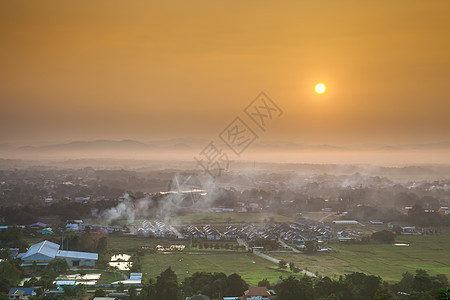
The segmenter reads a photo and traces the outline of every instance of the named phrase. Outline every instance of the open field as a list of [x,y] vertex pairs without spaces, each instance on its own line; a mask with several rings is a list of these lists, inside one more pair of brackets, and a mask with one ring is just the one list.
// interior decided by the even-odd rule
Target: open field
[[271,256],[293,262],[300,268],[306,268],[310,271],[329,276],[339,275],[354,271],[359,271],[368,274],[378,275],[387,280],[397,281],[401,279],[401,274],[407,271],[413,272],[419,268],[427,270],[430,274],[436,274],[440,273],[445,274],[450,277],[450,235],[444,234],[440,235],[416,236],[401,236],[397,239],[397,243],[408,243],[410,247],[396,246],[389,244],[366,244],[358,245],[342,244],[330,245],[333,249],[337,250],[337,253],[321,254],[313,255],[275,253]]
[[[336,216],[336,212],[302,212],[300,216],[306,219],[310,219],[313,220],[318,221],[323,218],[329,215],[330,215],[329,217],[324,220],[328,221],[336,219],[335,214]],[[333,217],[335,218],[332,218]]]
[[213,213],[207,212],[209,213],[194,213],[181,216],[174,217],[170,220],[177,224],[204,224],[227,223],[261,223],[265,220],[270,221],[272,218],[274,222],[292,222],[294,218],[281,215],[274,213],[263,212],[257,213],[249,213],[227,212],[223,212]]
[[[402,235],[397,238],[396,242],[409,244],[409,246],[395,246],[391,244],[333,244],[329,245],[338,252],[310,255],[282,253],[270,253],[272,257],[295,263],[297,267],[316,273],[332,277],[356,271],[379,276],[386,280],[397,281],[401,279],[401,274],[407,271],[413,272],[419,268],[427,270],[431,274],[443,273],[450,277],[450,234],[445,230],[443,234],[436,235],[414,236]],[[288,270],[279,270],[276,264],[262,259],[252,254],[241,251],[218,249],[205,249],[193,248],[188,252],[190,240],[154,238],[142,238],[134,236],[116,235],[108,235],[108,250],[118,253],[131,253],[141,246],[153,248],[157,245],[169,246],[173,244],[182,244],[187,246],[186,250],[182,251],[152,254],[146,253],[142,259],[142,270],[147,276],[154,277],[170,265],[181,278],[198,271],[232,273],[237,272],[252,284],[256,284],[260,280],[266,276],[271,281],[277,281],[281,274],[284,278],[292,273]],[[26,238],[31,245],[39,241],[43,238]],[[238,245],[234,241],[211,242],[211,244],[224,243]],[[194,245],[201,241],[193,241]],[[117,274],[107,274],[113,277]]]
[[[168,217],[162,220],[167,223],[172,224],[188,225],[211,224],[241,223],[262,223],[265,219],[269,222],[272,218],[274,222],[292,222],[295,218],[276,214],[278,213],[264,212],[245,213],[233,212],[198,212],[194,213],[189,213],[185,215]],[[149,219],[136,219],[132,221],[125,219],[117,220],[117,223],[121,225],[125,225],[130,223],[139,224],[144,221],[153,221],[157,219],[147,218]],[[106,219],[96,218],[85,219],[85,223],[98,224],[107,224]]]
[[278,281],[280,276],[287,277],[293,273],[288,270],[279,270],[276,264],[263,259],[249,253],[241,253],[228,251],[218,252],[175,252],[168,254],[161,253],[153,254],[146,254],[142,259],[142,270],[145,275],[149,277],[156,277],[170,265],[180,279],[191,275],[196,272],[222,272],[228,275],[232,273],[237,273],[243,277],[249,284],[255,285],[262,279],[267,278],[272,282]]

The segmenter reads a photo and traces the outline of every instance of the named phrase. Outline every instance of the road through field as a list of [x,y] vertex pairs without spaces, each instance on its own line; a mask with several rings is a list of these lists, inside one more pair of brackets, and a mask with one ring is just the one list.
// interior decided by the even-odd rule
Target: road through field
[[[254,254],[264,259],[268,260],[277,264],[281,261],[280,260],[263,253],[257,250],[253,250],[253,254]],[[248,244],[245,240],[238,238],[237,240],[238,244],[244,246],[247,250],[249,249],[249,245]],[[314,273],[307,271],[302,269],[301,271],[300,269],[300,273],[302,273],[312,277],[317,277]],[[284,243],[288,248],[289,246]]]
[[330,217],[333,213],[330,213],[320,219],[319,222],[323,222],[326,218]]

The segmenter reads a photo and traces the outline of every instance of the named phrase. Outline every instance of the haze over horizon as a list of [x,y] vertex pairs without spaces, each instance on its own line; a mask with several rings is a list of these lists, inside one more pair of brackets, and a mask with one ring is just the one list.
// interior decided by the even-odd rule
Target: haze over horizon
[[[277,3],[266,1],[227,2],[191,1],[154,2],[88,1],[61,2],[54,0],[37,1],[1,1],[0,6],[0,32],[3,42],[0,51],[0,92],[2,116],[0,130],[0,144],[37,145],[103,139],[148,141],[192,136],[209,140],[214,139],[263,90],[285,113],[272,122],[266,132],[259,131],[260,141],[280,140],[304,144],[354,145],[369,144],[384,144],[393,145],[435,143],[450,140],[450,2],[443,0],[425,2],[416,0],[391,2],[323,1],[319,2],[285,1]],[[314,93],[314,84],[324,82],[328,89],[322,96]]]

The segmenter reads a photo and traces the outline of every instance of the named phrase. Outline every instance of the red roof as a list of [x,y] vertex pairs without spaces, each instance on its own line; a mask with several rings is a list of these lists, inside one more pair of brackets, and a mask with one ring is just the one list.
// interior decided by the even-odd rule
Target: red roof
[[270,294],[266,287],[249,287],[247,291],[244,292],[244,296],[248,296],[246,297],[253,296],[270,296]]

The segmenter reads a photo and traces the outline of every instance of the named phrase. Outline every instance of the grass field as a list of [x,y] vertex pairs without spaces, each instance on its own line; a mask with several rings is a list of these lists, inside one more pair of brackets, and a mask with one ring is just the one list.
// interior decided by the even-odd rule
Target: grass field
[[[398,236],[396,243],[407,243],[410,247],[395,246],[391,244],[335,244],[329,245],[338,252],[312,255],[280,253],[271,253],[270,255],[276,258],[295,263],[298,267],[322,275],[333,277],[351,272],[358,271],[379,276],[386,280],[397,281],[401,279],[401,274],[407,271],[413,272],[419,268],[427,270],[431,274],[445,274],[450,278],[450,233],[446,230],[444,234],[420,236]],[[170,265],[181,279],[197,271],[233,273],[238,273],[251,284],[256,284],[262,279],[266,277],[272,282],[278,280],[279,276],[287,277],[292,274],[289,270],[279,270],[276,264],[245,252],[239,251],[226,251],[222,249],[202,249],[194,248],[190,251],[186,251],[152,254],[146,253],[142,258],[142,270],[148,277],[155,277]],[[159,244],[166,246],[173,244],[183,244],[189,247],[190,241],[174,239],[146,238],[121,235],[108,235],[108,249],[117,253],[131,253],[139,247],[154,247]],[[41,238],[26,239],[31,244],[38,242]],[[113,274],[105,274],[105,278],[109,276],[117,276]],[[199,215],[196,220],[200,220],[204,217]],[[225,213],[218,215],[227,216],[231,214]],[[230,244],[235,242],[226,241]]]
[[280,276],[287,277],[292,274],[290,271],[279,270],[276,264],[260,258],[252,254],[247,253],[227,252],[176,252],[168,254],[159,253],[155,254],[146,254],[142,259],[142,270],[145,275],[153,278],[157,276],[170,265],[180,279],[191,275],[196,272],[222,272],[228,275],[232,273],[237,273],[243,277],[249,284],[255,285],[262,279],[267,278],[272,282],[278,281]]
[[248,213],[226,212],[220,212],[218,213],[197,213],[189,214],[182,216],[173,217],[172,219],[175,223],[184,224],[202,224],[227,223],[262,223],[265,219],[268,221],[272,219],[276,222],[292,222],[294,218],[290,217],[284,216],[274,213],[268,213],[264,212],[258,213]]
[[[185,215],[169,217],[163,220],[164,222],[172,224],[187,224],[191,225],[206,224],[215,224],[238,223],[262,223],[265,218],[268,222],[271,218],[275,222],[292,222],[295,218],[268,212],[242,213],[234,212],[220,212],[216,213],[210,212],[199,212],[197,213],[189,213]],[[116,221],[121,225],[125,225],[129,223],[138,224],[146,220],[149,221],[155,221],[152,219],[136,219],[131,222],[125,219],[123,219]],[[97,224],[106,224],[104,219],[91,218],[85,220],[86,223]]]
[[378,275],[387,280],[397,281],[401,279],[401,274],[407,271],[413,272],[419,268],[427,270],[431,274],[445,274],[450,277],[450,235],[430,235],[428,236],[400,236],[397,240],[398,243],[404,242],[409,244],[409,247],[401,247],[388,244],[350,245],[342,244],[332,245],[333,249],[337,250],[337,253],[311,255],[297,254],[273,254],[274,257],[294,262],[299,268],[306,268],[310,271],[330,276],[343,274],[354,271],[359,271],[368,274]]

